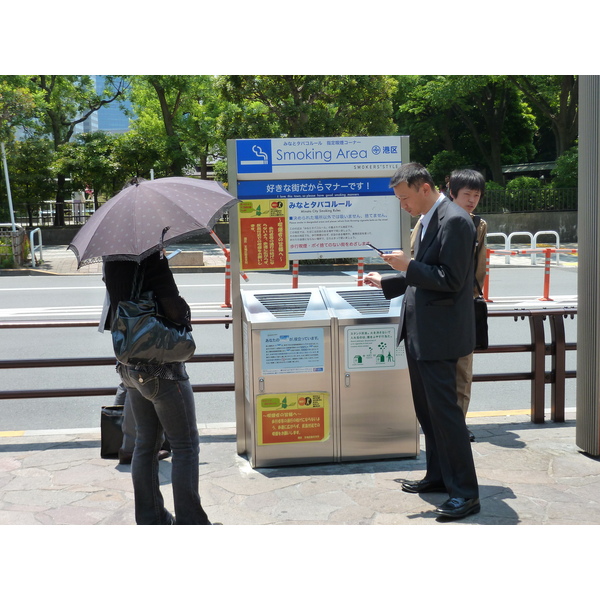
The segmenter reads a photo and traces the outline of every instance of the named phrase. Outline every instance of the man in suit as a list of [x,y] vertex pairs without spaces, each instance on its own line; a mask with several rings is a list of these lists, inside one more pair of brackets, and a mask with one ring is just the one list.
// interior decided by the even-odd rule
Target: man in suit
[[396,272],[392,274],[369,273],[365,278],[367,285],[381,288],[386,298],[404,295],[401,312],[399,341],[404,340],[416,414],[425,437],[427,469],[425,477],[419,481],[403,481],[402,490],[410,493],[447,492],[450,498],[435,510],[436,516],[447,519],[463,518],[480,510],[478,485],[468,433],[463,413],[457,402],[456,371],[457,359],[474,351],[475,337],[472,288],[473,284],[473,252],[475,241],[475,228],[468,213],[438,192],[428,171],[416,162],[400,166],[389,183],[404,209],[414,217],[420,215],[421,236],[415,243],[415,258],[411,259],[410,252],[397,251],[381,256]]

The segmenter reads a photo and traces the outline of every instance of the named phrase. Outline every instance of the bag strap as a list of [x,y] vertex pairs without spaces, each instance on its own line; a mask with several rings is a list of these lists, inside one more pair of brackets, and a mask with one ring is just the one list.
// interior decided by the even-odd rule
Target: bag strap
[[[479,292],[480,297],[484,295],[475,275],[476,272],[479,253],[481,250],[478,243],[477,237],[476,236],[474,255],[474,282]],[[472,219],[477,232],[480,223],[481,221],[481,217],[475,214]]]

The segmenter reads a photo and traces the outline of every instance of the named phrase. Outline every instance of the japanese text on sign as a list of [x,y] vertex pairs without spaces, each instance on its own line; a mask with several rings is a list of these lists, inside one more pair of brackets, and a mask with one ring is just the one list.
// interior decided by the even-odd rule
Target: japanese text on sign
[[270,394],[257,396],[257,423],[259,432],[258,441],[259,445],[278,444],[306,442],[320,442],[329,439],[329,394],[325,392],[302,392],[298,393]]
[[288,269],[287,217],[287,206],[285,202],[274,200],[254,200],[241,202],[239,209],[240,253],[241,271]]
[[262,375],[270,375],[296,373],[324,372],[324,328],[304,328],[302,329],[276,330],[261,330],[261,349]]

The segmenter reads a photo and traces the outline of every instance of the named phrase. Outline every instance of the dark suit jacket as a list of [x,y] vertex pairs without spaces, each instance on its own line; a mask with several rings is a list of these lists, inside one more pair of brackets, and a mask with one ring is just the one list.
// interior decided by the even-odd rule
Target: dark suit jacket
[[401,316],[400,332],[405,333],[409,351],[418,360],[440,360],[455,359],[473,353],[475,341],[475,321],[473,307],[473,254],[476,232],[469,214],[450,200],[445,199],[440,202],[429,224],[424,238],[419,244],[416,255],[405,273],[399,272],[382,276],[382,290],[386,298],[392,298],[404,294]]

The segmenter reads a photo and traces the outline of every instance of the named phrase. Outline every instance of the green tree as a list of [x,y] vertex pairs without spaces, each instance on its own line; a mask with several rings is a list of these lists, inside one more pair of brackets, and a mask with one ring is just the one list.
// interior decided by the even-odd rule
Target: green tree
[[[434,127],[440,130],[439,137],[447,141],[444,149],[456,151],[468,158],[474,154],[469,146],[457,145],[457,139],[464,143],[464,134],[469,133],[470,142],[476,150],[477,160],[473,160],[474,166],[486,165],[491,173],[493,180],[503,184],[502,164],[508,162],[523,162],[534,155],[533,135],[536,129],[535,121],[528,106],[522,100],[518,91],[505,76],[434,76],[411,79],[412,89],[406,90],[404,103],[399,106],[398,114],[416,115],[420,117],[435,116]],[[445,121],[459,124],[462,131],[461,137],[450,137],[455,130],[440,123],[440,117]]]
[[336,76],[294,75],[262,76],[223,76],[219,78],[218,85],[225,99],[232,104],[224,115],[223,128],[228,132],[226,137],[253,137],[257,135],[300,137],[310,137],[376,135],[388,135],[396,133],[396,127],[392,119],[392,99],[397,83],[394,78],[386,76]]
[[556,166],[551,172],[552,179],[551,186],[554,188],[574,188],[578,187],[578,146],[574,147],[562,153],[557,160]]
[[[35,97],[27,88],[27,79],[21,76],[4,76],[0,82],[0,152],[4,170],[7,161],[5,143],[12,139],[14,127],[26,124],[35,114]],[[8,200],[6,209],[0,206],[0,215],[9,213],[8,205],[13,203],[9,180],[9,172],[4,172],[3,184],[7,183],[6,192]],[[8,219],[13,219],[11,214]]]
[[131,77],[133,82],[131,98],[138,118],[132,126],[135,131],[155,138],[160,148],[161,158],[154,168],[168,176],[180,176],[199,168],[203,177],[206,177],[208,162],[224,152],[224,144],[218,136],[217,120],[222,108],[222,104],[214,87],[214,76],[182,76],[152,75]]
[[[49,134],[56,150],[70,141],[74,133],[76,125],[83,122],[101,107],[114,101],[122,95],[127,87],[126,79],[113,76],[106,76],[106,88],[102,94],[96,93],[94,82],[90,76],[72,75],[38,75],[29,77],[32,88],[41,93],[42,100],[40,104],[41,124],[43,128],[42,133]],[[59,170],[56,177],[56,211],[54,225],[64,225],[64,205],[65,197],[68,192],[66,182],[68,174]]]
[[464,168],[469,162],[461,155],[457,152],[444,150],[443,151],[435,155],[430,163],[426,165],[435,182],[439,185],[445,182],[446,175],[450,175],[453,170]]
[[530,76],[521,75],[508,77],[522,92],[527,100],[549,121],[555,140],[556,159],[563,153],[572,147],[578,135],[578,81],[575,75]]
[[54,153],[52,142],[44,138],[31,137],[21,141],[16,141],[12,144],[8,162],[11,175],[11,186],[15,200],[14,205],[15,211],[27,213],[29,227],[33,227],[34,214],[43,207],[43,202],[53,198],[55,187],[53,173],[50,167]]
[[99,195],[103,194],[110,195],[115,186],[115,180],[124,178],[119,164],[116,157],[116,140],[114,135],[105,131],[97,131],[78,135],[72,141],[61,146],[54,161],[53,167],[57,173],[69,173],[74,191],[89,188],[93,189],[93,194],[95,209],[99,207]]
[[117,137],[115,147],[116,161],[120,166],[122,177],[116,180],[111,196],[115,193],[132,177],[142,177],[150,180],[152,168],[155,170],[155,176],[166,176],[166,166],[162,166],[165,145],[160,142],[165,136],[148,133],[146,129],[136,126],[137,127]]

